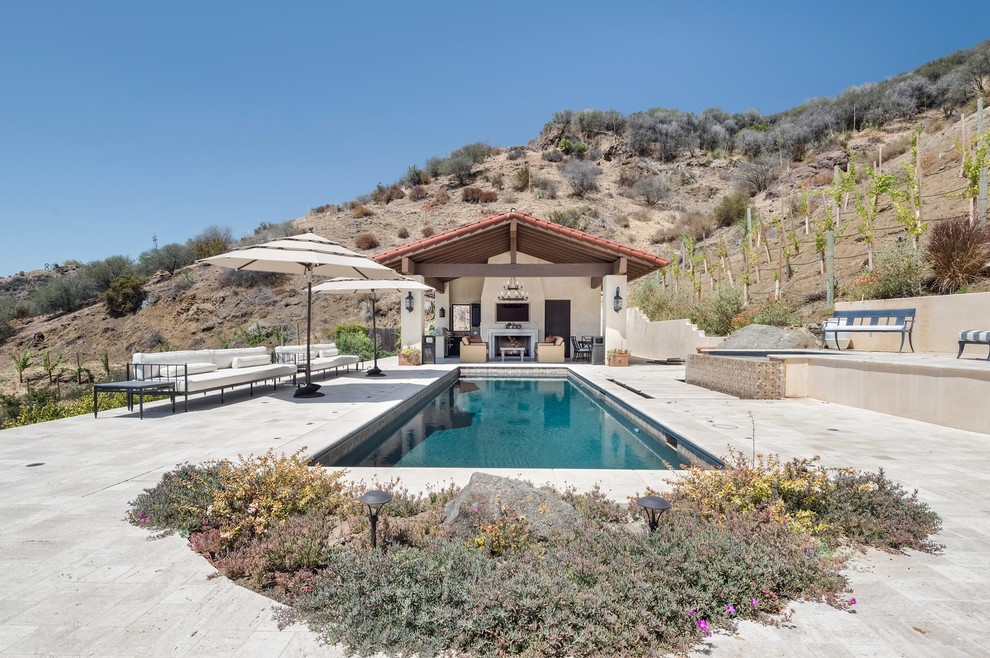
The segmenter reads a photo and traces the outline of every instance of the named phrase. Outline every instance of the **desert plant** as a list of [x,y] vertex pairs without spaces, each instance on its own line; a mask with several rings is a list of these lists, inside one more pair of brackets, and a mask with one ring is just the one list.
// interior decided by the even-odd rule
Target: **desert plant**
[[557,199],[557,183],[551,179],[539,177],[532,177],[532,185],[537,191],[537,198]]
[[922,281],[924,273],[924,265],[919,254],[906,243],[902,243],[877,252],[875,269],[864,277],[856,296],[864,298],[883,299],[918,296],[922,291]]
[[405,193],[399,185],[395,184],[387,186],[379,183],[376,187],[371,196],[373,202],[382,205],[386,205],[394,200],[405,198]]
[[[282,284],[287,280],[289,275],[283,273],[246,270],[239,270],[228,268],[224,268],[219,275],[222,285],[228,287],[252,289],[262,287],[272,288]],[[173,291],[179,291],[187,289],[191,284],[185,280],[173,286]]]
[[427,198],[428,194],[425,187],[418,185],[411,188],[409,192],[409,199],[413,201],[419,201]]
[[564,158],[563,152],[556,148],[552,148],[547,150],[542,151],[541,155],[542,159],[548,162],[554,162],[552,163],[561,162]]
[[436,232],[434,227],[430,224],[423,224],[420,229],[421,235],[425,238],[433,236]]
[[358,219],[370,216],[375,213],[365,205],[360,203],[356,203],[352,208],[351,213],[352,213],[352,217]]
[[220,254],[231,248],[234,243],[231,228],[214,225],[205,229],[199,234],[188,241],[187,245],[191,252],[193,260],[196,260]]
[[69,313],[79,309],[95,298],[91,283],[76,274],[52,275],[43,286],[35,290],[31,296],[31,303],[39,313]]
[[530,184],[530,177],[531,175],[529,166],[527,162],[516,172],[515,181],[513,188],[515,191],[520,192],[527,190]]
[[771,298],[759,304],[740,311],[732,320],[732,329],[735,331],[751,324],[756,324],[780,327],[794,327],[801,326],[803,322],[801,318],[792,306],[785,301]]
[[598,186],[597,179],[602,173],[600,168],[593,163],[584,161],[571,161],[564,165],[560,173],[571,186],[575,196],[582,197],[589,193],[597,190]]
[[467,155],[452,156],[445,161],[440,173],[454,177],[459,185],[464,186],[472,177],[474,160]]
[[401,239],[407,239],[409,236],[409,232],[407,228],[405,227],[400,227],[399,231],[397,233],[397,237]]
[[321,506],[329,509],[344,508],[355,503],[344,494],[344,485],[340,482],[343,472],[320,469],[310,469],[303,448],[291,455],[277,454],[271,451],[262,455],[241,457],[238,462],[220,461],[215,464],[219,485],[213,494],[213,500],[208,512],[210,521],[219,531],[219,536],[223,546],[232,547],[241,539],[263,535],[267,529],[283,522],[291,516],[303,513],[312,507]]
[[662,178],[655,176],[649,176],[640,179],[632,186],[631,191],[632,195],[636,197],[642,197],[648,205],[653,206],[670,196],[670,188],[668,183]]
[[379,242],[376,236],[372,233],[368,232],[360,233],[355,236],[355,245],[357,249],[364,250],[373,249],[379,247]]
[[497,201],[498,197],[497,193],[493,191],[487,191],[472,187],[467,187],[462,190],[462,200],[468,203],[489,203]]
[[752,196],[769,189],[777,180],[777,167],[771,158],[761,157],[740,165],[734,173],[734,179],[738,187]]
[[935,279],[935,286],[939,291],[948,293],[958,291],[981,275],[990,264],[990,227],[982,223],[970,223],[965,216],[940,222],[934,226],[925,249],[925,258],[931,266]]
[[156,486],[145,490],[129,503],[127,519],[130,523],[152,530],[167,531],[174,530],[186,535],[208,524],[209,509],[221,485],[219,464],[214,462],[203,465],[179,464],[172,470],[164,474]]
[[495,173],[490,177],[490,181],[492,185],[496,190],[500,190],[504,189],[504,177],[502,173]]
[[102,295],[108,314],[112,317],[121,317],[138,311],[146,296],[143,279],[137,276],[125,275],[119,277],[112,282],[109,287]]
[[420,169],[414,165],[411,165],[402,180],[407,186],[414,187],[430,184],[432,179],[429,172]]
[[134,265],[130,258],[125,256],[112,256],[105,259],[88,263],[83,270],[83,276],[89,281],[96,292],[101,293],[109,289],[114,281],[123,276],[133,274]]
[[727,227],[739,222],[745,217],[746,209],[750,202],[748,195],[743,192],[733,192],[723,197],[712,212],[713,217],[718,227]]

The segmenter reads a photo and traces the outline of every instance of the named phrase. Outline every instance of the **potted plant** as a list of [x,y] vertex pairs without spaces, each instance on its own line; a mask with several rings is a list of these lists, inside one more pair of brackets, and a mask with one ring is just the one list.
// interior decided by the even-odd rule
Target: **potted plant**
[[419,348],[411,347],[404,347],[399,352],[398,357],[399,365],[404,365],[417,366],[421,364],[422,360],[422,353]]
[[607,364],[610,366],[619,366],[624,367],[629,365],[629,357],[630,353],[628,349],[622,348],[615,348],[607,351]]

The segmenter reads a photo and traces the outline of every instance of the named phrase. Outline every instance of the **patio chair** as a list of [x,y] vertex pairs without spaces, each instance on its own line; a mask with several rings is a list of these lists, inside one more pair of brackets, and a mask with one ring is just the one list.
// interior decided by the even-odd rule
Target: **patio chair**
[[591,348],[590,344],[582,341],[578,341],[577,337],[572,335],[571,337],[572,351],[571,359],[575,361],[580,360],[585,360],[590,361],[591,353]]

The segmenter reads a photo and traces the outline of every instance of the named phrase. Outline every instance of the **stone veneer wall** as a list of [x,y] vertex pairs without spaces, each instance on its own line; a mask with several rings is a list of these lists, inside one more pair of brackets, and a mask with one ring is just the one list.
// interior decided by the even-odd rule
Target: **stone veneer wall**
[[784,395],[784,368],[782,362],[763,359],[730,357],[701,354],[688,355],[686,363],[686,383],[746,399],[782,399]]

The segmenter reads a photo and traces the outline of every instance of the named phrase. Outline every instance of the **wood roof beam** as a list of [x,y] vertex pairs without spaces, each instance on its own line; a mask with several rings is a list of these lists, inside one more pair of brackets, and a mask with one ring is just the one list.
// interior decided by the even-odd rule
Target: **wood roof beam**
[[583,277],[600,277],[613,273],[613,263],[592,263],[506,264],[456,263],[417,263],[416,273],[425,277],[431,277],[449,279],[463,277]]

